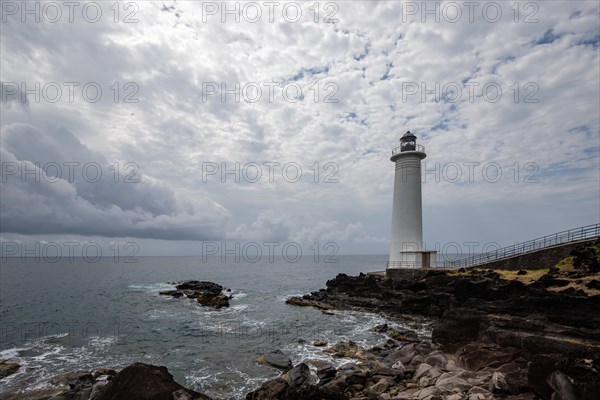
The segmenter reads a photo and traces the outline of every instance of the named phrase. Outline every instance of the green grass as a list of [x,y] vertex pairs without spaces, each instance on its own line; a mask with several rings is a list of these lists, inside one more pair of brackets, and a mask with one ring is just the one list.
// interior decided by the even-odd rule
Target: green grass
[[591,245],[590,247],[594,252],[596,256],[597,261],[600,263],[600,245]]
[[565,258],[564,258],[558,262],[555,266],[556,267],[561,271],[570,270],[574,269],[574,262],[575,256],[569,256]]

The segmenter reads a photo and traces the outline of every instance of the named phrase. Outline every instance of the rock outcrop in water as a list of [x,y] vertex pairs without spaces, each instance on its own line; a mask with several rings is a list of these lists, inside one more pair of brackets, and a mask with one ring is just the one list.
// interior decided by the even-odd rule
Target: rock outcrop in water
[[[600,399],[600,291],[594,288],[593,282],[598,279],[599,242],[589,248],[576,249],[573,255],[555,267],[532,271],[511,272],[473,269],[450,273],[432,270],[425,277],[395,281],[362,274],[356,278],[341,274],[327,283],[327,289],[289,300],[289,304],[376,312],[393,318],[408,314],[427,316],[435,320],[432,337],[433,346],[444,352],[443,358],[466,370],[465,376],[485,378],[484,386],[488,392],[483,396],[536,396],[543,399]],[[439,390],[440,386],[457,389],[456,398],[471,398],[469,392],[476,385],[463,377],[448,374],[453,372],[451,368],[430,360],[431,354],[418,354],[409,361],[417,370],[435,368],[435,375],[424,380],[412,378],[416,388],[403,385],[408,389],[428,390],[413,398],[431,398],[428,396],[451,395]],[[441,377],[453,379],[453,384],[439,383]],[[466,382],[462,387],[458,378]]]
[[191,299],[195,299],[201,305],[218,309],[225,307],[229,307],[229,301],[233,296],[228,296],[223,293],[224,289],[222,286],[212,282],[191,280],[178,283],[175,290],[160,291],[160,295],[169,295],[178,298],[184,296]]
[[271,352],[260,356],[257,360],[259,364],[267,365],[280,370],[287,371],[293,367],[291,359],[280,350],[275,350]]

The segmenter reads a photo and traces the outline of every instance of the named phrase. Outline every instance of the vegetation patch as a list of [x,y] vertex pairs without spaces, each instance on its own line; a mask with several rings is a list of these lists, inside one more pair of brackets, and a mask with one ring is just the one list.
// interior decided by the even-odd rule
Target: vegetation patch
[[547,268],[540,269],[530,270],[525,270],[526,274],[521,275],[518,270],[495,270],[495,272],[499,274],[503,280],[516,280],[524,283],[525,284],[529,284],[538,280],[544,275],[548,273],[549,269]]
[[574,264],[575,256],[569,256],[561,260],[555,265],[559,270],[564,271],[574,270]]

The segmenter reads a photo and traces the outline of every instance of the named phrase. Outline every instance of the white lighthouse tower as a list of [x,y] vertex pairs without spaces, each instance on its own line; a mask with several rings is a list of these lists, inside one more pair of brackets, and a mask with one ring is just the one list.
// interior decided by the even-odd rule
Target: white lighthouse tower
[[422,216],[421,165],[421,160],[426,157],[425,148],[421,145],[416,144],[416,136],[409,131],[400,138],[400,146],[393,149],[391,159],[395,164],[395,171],[392,218],[390,251],[387,269],[410,268],[428,268],[435,263],[436,252],[423,250]]

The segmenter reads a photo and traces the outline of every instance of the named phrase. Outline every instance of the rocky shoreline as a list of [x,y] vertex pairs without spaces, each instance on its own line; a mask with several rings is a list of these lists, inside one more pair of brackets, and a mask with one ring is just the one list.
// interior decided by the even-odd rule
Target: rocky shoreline
[[[327,288],[301,297],[291,297],[286,302],[291,305],[316,307],[329,314],[338,310],[355,310],[381,314],[391,322],[425,318],[433,325],[432,338],[417,337],[413,331],[394,329],[392,323],[375,326],[370,329],[388,337],[376,346],[365,349],[352,341],[341,341],[329,347],[326,342],[314,341],[314,346],[323,348],[323,352],[349,361],[335,368],[332,364],[318,365],[307,359],[294,366],[289,358],[279,350],[257,356],[257,362],[281,371],[281,375],[264,383],[246,396],[247,400],[273,399],[292,400],[360,399],[365,400],[414,399],[422,400],[547,399],[600,399],[600,240],[593,244],[579,248],[559,264],[535,270],[509,271],[478,269],[451,271],[430,271],[417,278],[394,280],[363,274],[353,277],[342,274],[327,282]],[[56,389],[35,393],[7,395],[6,400],[148,400],[206,400],[210,397],[186,388],[175,382],[165,367],[136,363],[118,372],[105,369],[64,374],[51,380]],[[222,286],[209,282],[188,281],[177,283],[175,289],[160,294],[195,299],[199,304],[217,309],[228,306],[230,297]],[[5,362],[3,371],[14,372],[19,367]]]
[[[307,295],[288,299],[288,304],[326,309],[346,309],[376,312],[392,319],[403,319],[403,314],[428,316],[434,319],[431,342],[420,342],[415,353],[409,352],[404,341],[399,342],[399,355],[408,352],[402,363],[416,368],[413,373],[410,369],[403,371],[417,387],[410,387],[400,378],[400,386],[387,385],[394,388],[374,397],[370,385],[376,382],[367,380],[358,394],[345,398],[414,399],[450,398],[471,400],[493,398],[528,399],[600,399],[600,293],[598,286],[600,275],[600,241],[574,249],[571,255],[555,266],[526,271],[499,271],[474,269],[449,272],[431,270],[424,277],[397,281],[363,274],[357,277],[339,275],[327,283],[327,288]],[[383,353],[384,359],[392,354],[389,350],[370,349],[365,354]],[[358,390],[357,386],[346,387]]]

